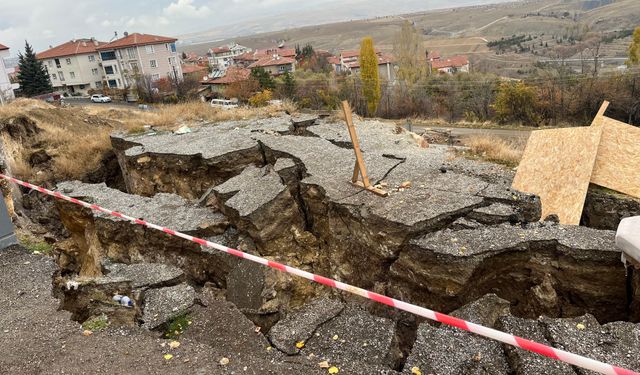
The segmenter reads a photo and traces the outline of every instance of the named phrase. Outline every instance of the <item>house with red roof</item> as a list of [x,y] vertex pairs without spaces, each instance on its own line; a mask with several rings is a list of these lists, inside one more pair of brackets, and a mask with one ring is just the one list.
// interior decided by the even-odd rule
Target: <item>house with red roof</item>
[[199,80],[201,79],[207,75],[208,68],[206,66],[187,64],[182,64],[181,68],[182,72],[184,78],[191,77],[195,77]]
[[14,88],[10,80],[9,75],[13,72],[6,65],[5,67],[4,59],[10,57],[9,47],[8,47],[0,43],[0,105],[6,101],[14,99]]
[[124,37],[99,46],[96,48],[99,53],[102,64],[102,73],[104,80],[109,88],[123,89],[134,85],[136,78],[141,75],[150,77],[153,82],[163,78],[171,78],[182,79],[182,70],[179,57],[176,48],[176,38],[138,33],[130,33],[125,32]]
[[460,72],[469,72],[469,60],[467,56],[459,55],[453,56],[446,58],[444,58],[436,51],[427,54],[427,61],[432,71],[436,71],[440,73],[449,74],[454,74]]
[[89,89],[100,89],[102,86],[102,70],[100,66],[100,60],[97,48],[107,43],[98,41],[92,38],[84,38],[82,39],[74,39],[43,51],[36,54],[36,58],[42,62],[48,73],[50,81],[54,90],[69,93],[87,94]]
[[[394,56],[390,54],[382,52],[376,49],[375,52],[378,62],[379,77],[394,82],[396,74],[395,63],[396,61]],[[348,72],[352,74],[359,74],[360,68],[360,50],[354,50],[352,51],[342,51],[340,54],[340,65],[341,71]]]
[[226,88],[230,85],[236,83],[241,83],[249,80],[251,73],[251,69],[240,67],[234,67],[232,66],[225,70],[215,70],[204,77],[201,81],[201,85],[208,88],[209,94],[208,96],[222,96]]
[[289,72],[294,72],[296,64],[296,59],[291,57],[286,57],[275,54],[274,55],[262,57],[247,67],[250,69],[262,68],[273,76],[275,76]]

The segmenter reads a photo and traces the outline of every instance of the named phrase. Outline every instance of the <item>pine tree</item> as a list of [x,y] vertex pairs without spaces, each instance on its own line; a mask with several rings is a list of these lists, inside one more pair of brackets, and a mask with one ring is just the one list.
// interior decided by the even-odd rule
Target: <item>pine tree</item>
[[295,95],[296,84],[294,76],[289,72],[288,71],[284,73],[283,78],[283,92],[286,97],[292,99]]
[[264,68],[260,67],[258,68],[254,68],[251,72],[251,76],[259,82],[261,88],[264,89],[273,90],[275,87],[275,83],[269,72],[267,72]]
[[373,115],[376,111],[381,96],[381,92],[377,57],[374,48],[372,37],[366,37],[361,42],[359,62],[360,62],[360,73],[363,86],[363,94],[366,100],[369,115]]
[[37,60],[32,47],[25,40],[25,49],[24,56],[21,52],[19,55],[19,66],[20,70],[17,76],[22,92],[27,96],[33,96],[45,93],[51,92],[52,88],[47,71],[41,61]]
[[640,63],[640,27],[637,27],[633,34],[632,41],[629,47],[628,52],[629,57],[626,63],[628,66],[639,65]]

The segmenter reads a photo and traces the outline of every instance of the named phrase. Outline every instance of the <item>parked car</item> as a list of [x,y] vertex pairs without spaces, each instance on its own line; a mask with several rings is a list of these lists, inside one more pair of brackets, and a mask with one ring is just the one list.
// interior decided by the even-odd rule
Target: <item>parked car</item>
[[212,99],[210,103],[211,107],[217,108],[228,109],[237,108],[238,106],[237,101],[222,99]]
[[110,97],[105,95],[99,94],[95,94],[91,96],[91,101],[95,103],[107,103],[112,101]]

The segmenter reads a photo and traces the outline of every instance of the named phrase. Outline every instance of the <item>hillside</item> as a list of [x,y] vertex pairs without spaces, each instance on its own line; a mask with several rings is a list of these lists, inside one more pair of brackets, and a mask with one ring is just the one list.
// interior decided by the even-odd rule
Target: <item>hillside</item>
[[[587,29],[592,32],[608,32],[630,29],[640,24],[640,2],[636,0],[542,0],[537,1],[526,1],[448,9],[311,26],[257,34],[210,43],[182,46],[184,50],[204,54],[210,47],[234,41],[241,44],[256,48],[271,46],[275,40],[285,40],[288,45],[311,43],[316,48],[336,52],[340,50],[356,48],[363,36],[372,36],[378,48],[392,50],[394,36],[405,20],[412,21],[424,36],[424,45],[427,50],[438,50],[444,55],[467,54],[481,67],[487,66],[491,70],[500,70],[506,75],[523,70],[537,59],[533,53],[502,53],[498,55],[486,46],[486,42],[514,35],[533,35],[536,46],[549,44],[548,50],[538,53],[548,57],[557,57],[555,37],[564,35],[578,29]],[[627,37],[603,46],[600,56],[619,57],[630,41]]]

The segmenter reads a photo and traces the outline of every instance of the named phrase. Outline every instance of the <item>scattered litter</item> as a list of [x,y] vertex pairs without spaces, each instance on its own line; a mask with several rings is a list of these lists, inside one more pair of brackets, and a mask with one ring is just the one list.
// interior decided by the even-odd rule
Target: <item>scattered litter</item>
[[84,330],[82,334],[84,335],[82,336],[89,336],[93,334],[94,333],[90,330]]
[[406,181],[400,184],[400,188],[405,189],[406,189],[410,188],[412,184],[411,181]]
[[229,364],[230,360],[228,358],[224,357],[219,361],[220,365],[225,366],[228,364]]
[[71,281],[67,281],[65,286],[67,290],[77,290],[79,286],[79,284],[77,281],[69,280]]
[[414,375],[422,375],[421,370],[417,367],[415,366],[411,368],[411,374]]
[[163,356],[165,360],[170,360],[174,357],[173,356],[172,354],[164,354],[164,356]]
[[180,346],[180,342],[176,341],[172,341],[169,343],[169,347],[172,349],[178,348]]
[[305,346],[305,342],[304,341],[300,341],[296,343],[296,347],[299,349],[301,349]]
[[175,131],[174,130],[174,134],[178,134],[178,135],[182,134],[191,133],[192,132],[191,128],[190,128],[186,126],[181,126],[180,128]]
[[259,326],[257,326],[254,331],[257,333],[260,333],[261,329],[261,327]]
[[335,374],[339,373],[339,369],[337,367],[333,366],[329,368],[328,371],[329,374]]
[[319,363],[318,362],[318,366],[321,368],[329,368],[330,366],[328,362],[329,361],[323,361]]
[[576,326],[577,329],[580,330],[584,330],[586,328],[584,324],[580,323],[579,322]]
[[338,335],[335,335],[331,338],[335,341],[336,340],[338,340],[339,336]]

